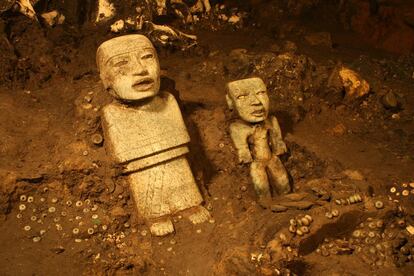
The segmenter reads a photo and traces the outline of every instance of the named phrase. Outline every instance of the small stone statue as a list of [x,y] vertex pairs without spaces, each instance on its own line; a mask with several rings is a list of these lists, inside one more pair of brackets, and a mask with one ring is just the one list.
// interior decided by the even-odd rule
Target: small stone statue
[[105,88],[116,100],[103,108],[102,121],[107,150],[111,155],[114,161],[121,166],[129,184],[140,216],[148,222],[152,235],[161,236],[174,232],[174,227],[169,216],[180,211],[187,210],[185,214],[195,224],[203,222],[211,218],[209,212],[200,205],[203,200],[196,184],[187,160],[185,156],[189,151],[187,145],[190,139],[178,105],[174,97],[166,92],[159,92],[160,84],[160,68],[156,51],[149,39],[142,35],[125,35],[108,40],[101,44],[97,51],[97,66],[100,72],[100,76]]
[[276,117],[272,116],[268,117],[269,107],[269,100],[266,86],[261,78],[248,78],[227,83],[227,93],[226,98],[228,105],[231,110],[235,109],[239,117],[239,119],[230,125],[230,134],[238,154],[240,164],[246,164],[250,163],[250,174],[257,194],[259,199],[259,204],[267,208],[271,202],[271,191],[269,182],[273,184],[273,188],[280,194],[285,194],[290,192],[291,188],[289,184],[289,179],[286,171],[278,156],[284,154],[287,150],[286,146],[282,139],[281,131]]

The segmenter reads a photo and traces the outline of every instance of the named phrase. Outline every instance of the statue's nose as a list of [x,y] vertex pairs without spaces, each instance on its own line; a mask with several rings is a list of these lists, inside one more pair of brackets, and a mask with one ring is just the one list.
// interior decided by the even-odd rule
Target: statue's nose
[[148,72],[146,67],[144,66],[139,58],[136,58],[136,62],[134,63],[133,74],[134,75],[146,75]]
[[251,104],[258,105],[262,104],[261,103],[257,96],[255,95],[254,95],[250,97],[251,99]]

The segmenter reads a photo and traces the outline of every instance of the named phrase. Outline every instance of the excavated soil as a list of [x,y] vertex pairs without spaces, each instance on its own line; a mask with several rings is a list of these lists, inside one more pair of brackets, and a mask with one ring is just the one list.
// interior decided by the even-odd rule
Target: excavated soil
[[[1,64],[0,113],[0,173],[1,177],[0,220],[0,275],[7,275],[107,275],[290,275],[409,275],[414,273],[413,258],[414,254],[413,239],[405,228],[413,223],[414,188],[408,185],[414,181],[414,104],[413,83],[414,59],[411,55],[399,56],[382,51],[362,42],[357,35],[348,33],[332,33],[333,47],[322,45],[311,46],[297,33],[280,38],[254,27],[238,30],[223,29],[213,32],[202,29],[195,30],[199,38],[199,47],[189,51],[158,49],[162,72],[163,89],[171,92],[178,98],[192,140],[189,157],[192,169],[213,218],[208,224],[192,225],[180,215],[173,216],[176,228],[175,234],[160,238],[150,236],[149,230],[136,214],[129,189],[108,158],[103,144],[93,144],[93,134],[101,134],[100,113],[101,107],[112,100],[102,89],[95,63],[95,52],[98,44],[114,35],[91,26],[80,29],[62,26],[51,29],[43,28],[17,15],[4,33]],[[272,103],[272,111],[279,119],[289,151],[282,159],[291,177],[294,193],[286,197],[274,196],[274,203],[290,205],[287,210],[263,209],[257,203],[247,167],[238,165],[228,128],[235,116],[227,109],[224,88],[227,81],[252,75],[260,76],[267,82]],[[371,92],[361,98],[346,98],[340,89],[327,87],[328,78],[339,62],[359,72],[371,84]],[[303,236],[293,235],[287,231],[290,218],[310,214],[313,219],[309,234]],[[375,220],[383,220],[373,241],[355,237],[355,229],[362,229]],[[334,200],[348,197],[356,193],[362,195],[362,202],[345,206],[336,204]],[[394,106],[384,105],[384,96],[391,92],[398,103]],[[340,241],[348,243],[349,250],[332,250]],[[340,210],[337,218],[328,219],[325,213],[335,209]],[[373,204],[380,199],[384,203],[384,209],[373,208]],[[290,58],[284,64],[279,55],[286,55]],[[279,247],[280,234],[285,237]],[[377,248],[376,244],[383,244],[384,250]]]

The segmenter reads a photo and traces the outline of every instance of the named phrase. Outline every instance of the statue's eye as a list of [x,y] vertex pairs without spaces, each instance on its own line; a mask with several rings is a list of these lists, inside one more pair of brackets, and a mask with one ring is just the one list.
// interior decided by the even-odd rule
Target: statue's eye
[[150,59],[154,57],[154,54],[150,53],[146,54],[145,54],[140,58],[143,59]]
[[244,99],[248,96],[244,95],[241,95],[237,96],[237,99]]
[[128,62],[127,60],[121,60],[117,62],[114,64],[114,67],[120,67],[125,65],[129,63]]
[[266,91],[259,91],[255,94],[260,95],[266,94]]

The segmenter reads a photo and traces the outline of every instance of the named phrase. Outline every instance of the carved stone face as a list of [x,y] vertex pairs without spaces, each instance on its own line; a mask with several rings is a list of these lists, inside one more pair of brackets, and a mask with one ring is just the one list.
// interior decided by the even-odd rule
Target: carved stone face
[[144,35],[126,35],[108,40],[101,44],[97,51],[97,64],[100,71],[100,75],[106,89],[108,89],[115,98],[124,101],[135,101],[147,98],[152,97],[158,94],[160,86],[160,68],[159,63],[155,49],[150,41]]
[[267,93],[267,89],[262,79],[258,78],[249,78],[231,82],[227,84],[227,93],[226,98],[230,109],[235,108],[237,112],[241,119],[250,123],[255,123],[260,122],[266,119],[268,115],[269,109],[269,99]]

